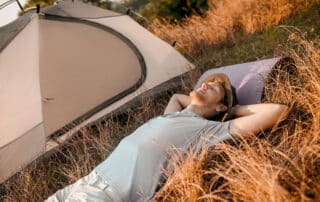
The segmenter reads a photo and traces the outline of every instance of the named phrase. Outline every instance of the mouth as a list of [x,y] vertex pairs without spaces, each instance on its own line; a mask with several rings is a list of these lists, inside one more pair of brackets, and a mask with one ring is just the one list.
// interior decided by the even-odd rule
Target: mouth
[[206,90],[201,88],[199,88],[198,91],[199,93],[204,94],[205,94]]

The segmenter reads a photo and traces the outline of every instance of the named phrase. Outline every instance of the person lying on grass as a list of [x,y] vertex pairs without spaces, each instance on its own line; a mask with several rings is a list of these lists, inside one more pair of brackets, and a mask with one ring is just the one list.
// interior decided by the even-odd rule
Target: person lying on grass
[[[167,150],[171,148],[184,148],[186,149],[201,137],[206,140],[206,146],[213,146],[219,142],[240,137],[245,137],[249,135],[256,134],[264,130],[275,126],[287,117],[288,113],[288,107],[284,105],[268,103],[264,104],[257,104],[241,106],[236,104],[236,99],[233,89],[227,76],[223,74],[214,74],[207,77],[200,87],[194,91],[190,92],[189,96],[180,94],[173,95],[168,104],[163,115],[157,117],[150,120],[141,126],[128,136],[124,138],[110,155],[88,175],[63,189],[58,191],[46,200],[49,201],[121,201],[125,202],[130,201],[148,201],[154,196],[161,177],[161,170],[166,164],[169,158]],[[223,115],[221,121],[213,121],[209,119]],[[233,120],[227,120],[231,117],[235,117]]]

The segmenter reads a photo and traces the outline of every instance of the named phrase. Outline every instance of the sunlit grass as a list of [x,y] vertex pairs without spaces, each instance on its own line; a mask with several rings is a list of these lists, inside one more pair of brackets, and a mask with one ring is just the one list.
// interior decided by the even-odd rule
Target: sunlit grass
[[212,150],[204,150],[200,156],[190,153],[185,161],[178,152],[174,154],[171,164],[176,172],[167,172],[168,181],[162,191],[157,194],[157,201],[195,201],[201,199],[205,201],[217,200],[226,201],[232,200],[237,201],[320,201],[320,119],[320,53],[319,44],[320,40],[310,41],[305,40],[300,34],[292,33],[288,45],[283,51],[297,62],[297,73],[291,76],[285,71],[280,71],[275,78],[270,78],[266,88],[266,96],[263,102],[272,102],[285,104],[290,107],[290,113],[288,119],[272,130],[258,137],[252,137],[245,139],[240,139],[238,143],[234,145],[220,143]]
[[[298,75],[289,77],[286,72],[281,72],[267,84],[264,102],[273,102],[287,104],[290,108],[289,118],[271,131],[267,131],[259,136],[241,140],[236,144],[219,144],[212,148],[204,148],[202,154],[189,153],[186,157],[180,153],[169,153],[172,157],[170,163],[174,170],[164,171],[169,180],[155,198],[159,201],[286,201],[320,201],[320,146],[319,136],[320,99],[319,41],[317,31],[311,32],[313,40],[309,41],[310,32],[305,34],[290,27],[275,27],[280,23],[292,19],[294,26],[305,25],[303,15],[288,17],[302,12],[319,12],[308,10],[315,1],[296,0],[292,1],[269,1],[257,0],[236,1],[222,0],[218,4],[208,12],[205,18],[195,17],[188,19],[182,25],[158,24],[187,48],[189,54],[202,71],[210,67],[239,63],[251,60],[284,55],[293,57],[297,64]],[[144,98],[138,106],[128,109],[124,115],[110,118],[93,127],[85,128],[61,147],[51,156],[33,163],[19,173],[0,190],[0,201],[41,201],[58,190],[87,174],[113,151],[120,140],[149,119],[161,114],[172,92],[167,92],[156,98]],[[191,83],[187,83],[175,92],[187,93],[196,79],[193,74]],[[311,28],[313,22],[308,22],[308,32]]]

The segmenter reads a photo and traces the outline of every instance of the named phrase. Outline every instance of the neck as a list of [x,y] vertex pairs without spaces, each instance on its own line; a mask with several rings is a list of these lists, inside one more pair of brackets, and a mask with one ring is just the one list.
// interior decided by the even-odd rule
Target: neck
[[190,109],[199,115],[205,118],[211,117],[216,115],[218,114],[217,111],[213,110],[209,110],[209,109],[205,107],[192,104],[189,104],[186,108]]

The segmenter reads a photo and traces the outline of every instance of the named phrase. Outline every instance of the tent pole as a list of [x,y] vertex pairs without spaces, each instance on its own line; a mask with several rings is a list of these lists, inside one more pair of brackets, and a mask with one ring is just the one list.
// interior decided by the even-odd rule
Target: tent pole
[[[136,16],[140,18],[146,22],[150,25],[154,27],[159,30],[172,42],[171,45],[173,47],[177,46],[181,48],[188,57],[194,61],[191,62],[195,62],[196,61],[194,57],[189,54],[189,53],[183,45],[182,45],[165,31],[161,28],[148,19],[138,13],[133,9],[129,8],[125,6],[120,3],[116,2],[111,2],[123,7],[128,10],[127,11],[126,14],[130,16],[131,13]],[[106,0],[108,1],[110,0]]]
[[171,36],[164,30],[160,27],[155,24],[151,21],[138,13],[133,9],[125,6],[121,3],[113,1],[107,0],[100,0],[100,2],[109,2],[113,4],[115,4],[125,9],[126,9],[126,15],[127,15],[131,17],[130,13],[131,14],[141,19],[150,25],[157,29],[162,33],[163,33],[165,37],[167,37],[171,42],[171,46],[176,47],[180,47],[183,52],[192,60],[192,64],[193,63],[197,60],[187,51],[186,48]]
[[17,3],[20,9],[23,13],[25,12],[20,2],[18,1],[20,0],[16,0]]

